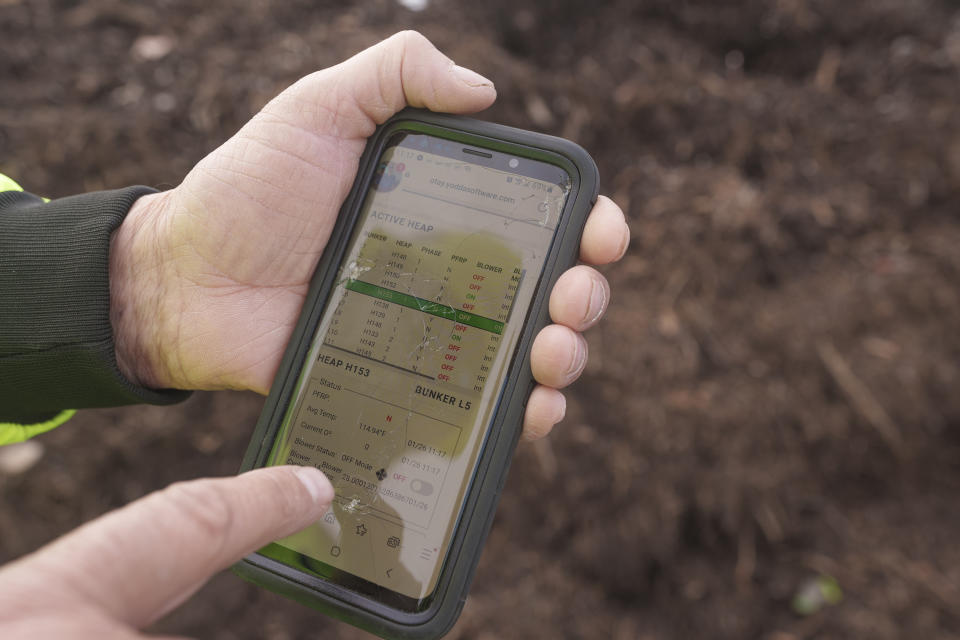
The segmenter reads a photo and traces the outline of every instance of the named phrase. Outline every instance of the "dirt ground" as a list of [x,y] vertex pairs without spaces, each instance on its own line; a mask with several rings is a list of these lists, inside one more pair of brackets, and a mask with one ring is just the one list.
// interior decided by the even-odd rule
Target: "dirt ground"
[[[389,0],[367,2],[162,0],[151,4],[102,1],[2,0],[0,4],[0,169],[37,193],[54,196],[137,183],[169,188],[281,88],[305,73],[332,64],[401,28],[418,28],[455,59],[496,80],[500,98],[484,118],[570,137],[591,151],[601,168],[602,188],[626,209],[635,240],[623,262],[605,270],[615,294],[606,322],[589,333],[591,359],[586,375],[570,391],[567,418],[550,439],[520,448],[470,599],[452,638],[483,640],[495,638],[762,638],[960,638],[960,63],[960,9],[947,0],[797,0],[433,1],[417,14]],[[80,523],[178,479],[235,473],[262,401],[254,395],[206,392],[177,407],[91,410],[44,438],[45,457],[25,474],[0,478],[0,560],[22,555]],[[358,638],[366,635],[225,574],[156,626],[156,630],[205,638]],[[800,614],[794,595],[827,576],[837,580],[843,600]]]

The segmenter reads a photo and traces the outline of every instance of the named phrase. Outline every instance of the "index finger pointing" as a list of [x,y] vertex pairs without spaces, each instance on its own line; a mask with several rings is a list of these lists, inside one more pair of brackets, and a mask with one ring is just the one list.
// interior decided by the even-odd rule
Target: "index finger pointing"
[[611,199],[600,195],[588,218],[581,240],[580,257],[582,261],[588,264],[599,265],[617,261],[624,255],[629,244],[630,234],[623,211]]
[[[259,469],[233,478],[200,480],[179,483],[99,518],[23,560],[19,569],[52,578],[69,592],[64,595],[93,605],[113,618],[141,628],[179,604],[213,574],[273,540],[295,533],[322,517],[333,498],[333,488],[320,471],[309,467],[284,466]],[[40,571],[31,571],[30,564],[37,563]]]

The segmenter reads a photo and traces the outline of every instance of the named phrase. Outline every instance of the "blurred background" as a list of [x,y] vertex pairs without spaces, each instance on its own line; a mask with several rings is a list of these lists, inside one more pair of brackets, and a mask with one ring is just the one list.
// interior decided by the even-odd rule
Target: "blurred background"
[[[468,604],[451,638],[765,639],[960,638],[960,6],[946,0],[642,0],[600,2],[495,0],[254,1],[165,0],[144,4],[97,0],[0,0],[0,169],[34,192],[53,197],[138,183],[170,188],[282,88],[306,73],[335,63],[402,28],[418,28],[455,60],[495,80],[500,98],[483,118],[572,138],[588,149],[600,164],[601,188],[626,210],[635,241],[622,262],[604,270],[614,288],[608,319],[588,334],[592,358],[584,378],[570,390],[567,417],[550,439],[520,447]],[[29,464],[4,463],[0,483],[0,560],[18,557],[99,514],[179,479],[235,473],[263,399],[255,395],[202,392],[179,407],[88,411],[46,437]],[[205,638],[360,638],[366,635],[224,573],[154,630]]]

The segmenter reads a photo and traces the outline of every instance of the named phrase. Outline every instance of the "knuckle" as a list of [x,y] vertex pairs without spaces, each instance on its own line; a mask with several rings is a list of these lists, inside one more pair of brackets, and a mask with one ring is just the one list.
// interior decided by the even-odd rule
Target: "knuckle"
[[195,529],[198,534],[210,538],[222,540],[226,538],[233,525],[235,513],[230,501],[218,483],[212,481],[176,482],[158,495],[171,512],[170,516],[174,522],[182,523],[182,527]]
[[410,29],[398,32],[394,37],[397,38],[403,47],[417,47],[432,46],[428,38],[416,30]]
[[[275,521],[290,522],[297,520],[303,512],[304,501],[301,497],[306,490],[301,488],[298,481],[288,483],[278,475],[270,475],[269,480],[272,486],[270,493],[273,497],[271,501],[276,510]],[[295,491],[291,490],[291,485],[298,487]]]

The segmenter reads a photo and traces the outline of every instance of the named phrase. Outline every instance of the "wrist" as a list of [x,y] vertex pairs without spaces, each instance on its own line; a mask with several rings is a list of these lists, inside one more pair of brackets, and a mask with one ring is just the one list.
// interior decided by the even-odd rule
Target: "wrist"
[[164,293],[161,274],[163,265],[156,242],[156,230],[167,204],[171,191],[141,196],[136,200],[122,223],[111,235],[109,270],[110,292],[110,319],[113,331],[116,360],[120,372],[131,382],[140,386],[158,389],[173,387],[165,360],[160,338],[163,323]]

